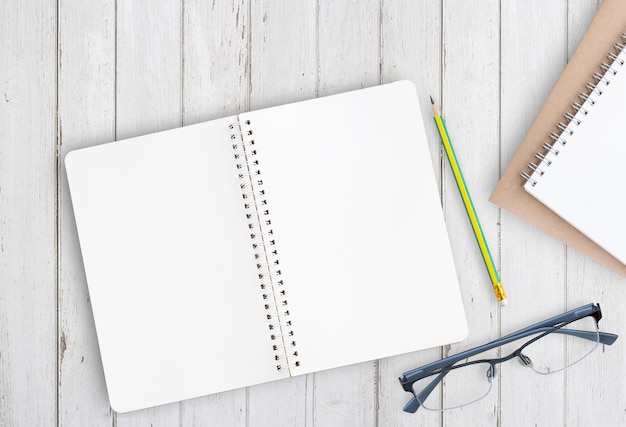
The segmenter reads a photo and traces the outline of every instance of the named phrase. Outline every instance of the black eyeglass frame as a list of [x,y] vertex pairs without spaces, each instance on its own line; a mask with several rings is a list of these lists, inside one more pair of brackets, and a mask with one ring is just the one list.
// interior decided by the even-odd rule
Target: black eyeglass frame
[[[566,325],[589,316],[594,317],[597,326],[602,315],[599,303],[591,303],[553,317],[500,338],[483,345],[474,348],[406,372],[398,379],[405,391],[412,394],[412,398],[403,408],[404,412],[414,413],[418,410],[421,404],[444,378],[446,374],[452,370],[479,363],[487,363],[491,365],[490,371],[495,375],[495,366],[511,359],[518,357],[523,364],[531,362],[521,353],[528,345],[551,333],[562,333],[596,341],[600,344],[612,345],[618,337],[615,333],[597,332],[562,329]],[[541,334],[526,342],[516,350],[507,356],[500,358],[478,360],[455,365],[459,361],[492,349],[537,333]],[[413,389],[413,384],[418,381],[434,375],[438,376],[417,395]]]

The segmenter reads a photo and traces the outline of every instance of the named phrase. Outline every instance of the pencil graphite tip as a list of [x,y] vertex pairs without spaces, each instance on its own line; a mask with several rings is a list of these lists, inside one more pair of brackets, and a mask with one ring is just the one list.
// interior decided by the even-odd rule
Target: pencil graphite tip
[[441,114],[439,109],[435,103],[433,98],[430,95],[431,104],[433,115],[435,117],[440,115]]

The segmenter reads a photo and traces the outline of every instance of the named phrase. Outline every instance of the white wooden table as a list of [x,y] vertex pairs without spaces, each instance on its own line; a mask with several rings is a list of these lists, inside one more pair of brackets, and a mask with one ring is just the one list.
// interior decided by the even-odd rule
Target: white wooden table
[[[556,1],[438,0],[297,1],[109,0],[1,0],[0,17],[0,426],[185,426],[189,425],[242,426],[398,426],[402,425],[605,426],[626,425],[626,280],[489,203],[487,198],[598,8],[596,2],[582,0]],[[109,408],[62,158],[69,150],[211,119],[238,112],[370,86],[399,79],[411,79],[418,87],[455,257],[470,328],[469,338],[462,343],[126,414],[116,414]],[[604,314],[600,329],[622,335],[614,346],[601,349],[566,373],[541,378],[511,361],[501,367],[494,391],[474,406],[443,414],[421,411],[411,416],[400,411],[408,397],[396,380],[403,371],[473,346],[588,302],[601,302]],[[508,294],[510,306],[500,310],[493,298],[488,278],[430,116],[429,94],[442,104],[459,159]]]

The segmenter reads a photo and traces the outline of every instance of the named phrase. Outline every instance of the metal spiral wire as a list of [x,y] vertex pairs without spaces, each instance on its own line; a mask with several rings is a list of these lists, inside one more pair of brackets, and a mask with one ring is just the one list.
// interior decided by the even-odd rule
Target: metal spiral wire
[[231,144],[236,162],[236,168],[243,201],[249,234],[251,240],[263,306],[266,311],[269,337],[272,342],[272,349],[277,371],[290,370],[300,366],[293,327],[288,306],[287,294],[282,277],[272,222],[255,141],[251,120],[235,121],[229,125]]
[[534,186],[538,183],[540,178],[550,166],[561,150],[567,143],[569,138],[583,122],[584,118],[602,95],[604,90],[610,83],[612,79],[624,65],[625,61],[620,55],[626,51],[626,32],[621,34],[621,42],[614,44],[614,51],[607,54],[610,63],[601,62],[600,67],[603,74],[597,72],[593,74],[593,82],[586,82],[584,91],[578,94],[580,102],[572,102],[571,107],[572,111],[564,113],[565,123],[559,121],[556,125],[557,132],[549,133],[549,141],[545,141],[541,144],[542,152],[537,152],[534,157],[539,160],[538,164],[530,162],[526,165],[531,171],[523,171],[520,175],[523,180]]

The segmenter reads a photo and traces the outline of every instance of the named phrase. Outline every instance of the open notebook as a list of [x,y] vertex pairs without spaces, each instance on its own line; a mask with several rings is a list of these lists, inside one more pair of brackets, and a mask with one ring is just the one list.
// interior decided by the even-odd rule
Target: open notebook
[[460,341],[466,336],[467,326],[414,85],[405,81],[241,114],[213,121],[70,152],[65,162],[111,407],[123,412]]
[[602,65],[603,74],[595,73],[595,83],[587,85],[588,91],[581,94],[581,103],[574,105],[575,114],[567,114],[568,122],[559,124],[561,133],[552,135],[552,144],[543,144],[544,151],[537,153],[537,161],[529,164],[533,174],[523,173],[527,180],[524,189],[620,261],[626,265],[626,209],[624,169],[626,160],[626,142],[621,128],[626,117],[626,50],[621,43],[626,43],[626,32],[617,44],[615,52],[609,54],[610,62]]

